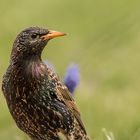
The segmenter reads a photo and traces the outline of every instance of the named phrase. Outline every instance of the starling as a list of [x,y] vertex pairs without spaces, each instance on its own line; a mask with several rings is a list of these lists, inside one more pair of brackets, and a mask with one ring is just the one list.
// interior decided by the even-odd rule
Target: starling
[[64,36],[66,34],[59,32],[50,30],[38,27],[31,27],[22,31],[17,37],[13,45],[12,51],[11,53],[10,64],[3,78],[2,90],[6,99],[9,110],[18,127],[23,131],[33,140],[59,140],[59,133],[63,134],[67,140],[89,140],[78,109],[75,102],[66,86],[62,84],[57,75],[45,64],[43,62],[41,58],[41,54],[44,48],[50,39],[60,36]]

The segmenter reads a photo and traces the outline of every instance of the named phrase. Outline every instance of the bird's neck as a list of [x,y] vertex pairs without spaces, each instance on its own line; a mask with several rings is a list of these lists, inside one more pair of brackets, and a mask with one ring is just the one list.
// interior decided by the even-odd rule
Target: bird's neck
[[37,78],[37,79],[45,75],[46,71],[46,67],[43,62],[39,59],[35,60],[30,60],[29,62],[25,62],[27,63],[23,66],[25,66],[25,70],[26,74],[33,77],[33,78]]
[[41,52],[39,53],[35,53],[33,54],[32,52],[32,54],[28,52],[19,52],[16,50],[14,50],[11,55],[10,62],[11,63],[20,63],[34,61],[39,62],[37,61],[42,61],[41,56]]
[[22,59],[18,59],[20,58],[12,60],[11,61],[11,65],[13,69],[14,70],[18,71],[20,75],[22,75],[26,77],[39,78],[45,74],[46,72],[46,67],[42,61],[40,57],[36,56],[32,56],[34,57],[30,57],[27,59],[28,58]]

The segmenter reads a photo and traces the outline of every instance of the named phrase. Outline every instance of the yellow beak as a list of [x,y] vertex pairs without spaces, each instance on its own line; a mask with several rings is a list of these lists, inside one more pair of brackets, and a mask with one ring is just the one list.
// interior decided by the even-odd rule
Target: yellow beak
[[65,33],[57,32],[59,31],[54,31],[50,30],[48,34],[41,36],[42,39],[45,40],[51,39],[57,37],[67,35]]

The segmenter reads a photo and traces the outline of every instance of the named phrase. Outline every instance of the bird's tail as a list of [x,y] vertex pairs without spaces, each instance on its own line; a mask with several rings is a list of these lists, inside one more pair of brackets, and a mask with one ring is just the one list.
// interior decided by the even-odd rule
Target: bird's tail
[[79,133],[74,133],[71,135],[69,135],[67,136],[67,140],[90,140],[88,136],[84,133],[81,133],[77,132]]
[[80,125],[79,124],[75,119],[75,121],[73,130],[66,134],[66,136],[67,140],[90,140],[87,134],[85,129]]

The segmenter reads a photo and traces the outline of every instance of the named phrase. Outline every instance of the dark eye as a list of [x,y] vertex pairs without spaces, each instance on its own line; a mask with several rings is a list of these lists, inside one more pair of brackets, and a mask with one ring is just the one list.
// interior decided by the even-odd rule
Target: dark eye
[[36,34],[32,34],[31,37],[33,39],[35,39],[39,37],[40,36]]

